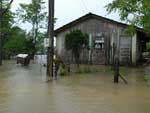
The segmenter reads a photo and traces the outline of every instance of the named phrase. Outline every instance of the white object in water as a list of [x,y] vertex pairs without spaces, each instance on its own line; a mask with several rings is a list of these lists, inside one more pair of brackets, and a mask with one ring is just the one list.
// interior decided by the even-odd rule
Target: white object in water
[[18,54],[17,57],[24,58],[25,58],[29,55],[27,54]]

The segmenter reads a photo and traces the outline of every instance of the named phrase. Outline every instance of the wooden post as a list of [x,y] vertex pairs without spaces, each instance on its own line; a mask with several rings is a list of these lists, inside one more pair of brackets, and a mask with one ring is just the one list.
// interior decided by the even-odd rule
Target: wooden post
[[106,63],[105,61],[106,65],[109,65],[110,61],[110,35],[108,33],[104,33],[105,41],[104,40],[105,44],[105,55],[106,57],[105,59]]
[[48,77],[49,75],[50,77],[50,62],[49,64],[50,60],[50,47],[48,47],[47,50],[47,73],[46,71]]
[[48,76],[52,76],[53,78],[53,59],[54,49],[53,51],[54,48],[53,47],[54,43],[53,45],[54,41],[53,43],[54,39],[54,0],[49,0],[49,9],[48,24],[48,36],[50,43],[49,47],[50,46],[49,48],[48,46],[48,54],[46,55],[48,55],[47,59],[48,57],[47,62],[47,74]]
[[117,41],[115,49],[114,63],[114,83],[118,83],[119,81],[119,64],[120,66],[119,61],[119,52],[120,46],[119,48],[120,40],[120,34],[118,29],[117,34]]
[[92,64],[92,34],[90,34],[89,37],[89,50],[88,63],[91,64]]
[[118,83],[119,81],[119,62],[118,57],[119,56],[115,55],[114,62],[114,83]]

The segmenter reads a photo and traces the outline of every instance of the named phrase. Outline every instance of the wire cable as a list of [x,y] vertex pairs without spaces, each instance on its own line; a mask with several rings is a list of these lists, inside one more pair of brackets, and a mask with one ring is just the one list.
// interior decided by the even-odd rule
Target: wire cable
[[87,7],[86,6],[82,0],[79,0],[79,2],[80,2],[83,13],[85,13],[87,11]]
[[87,5],[85,4],[84,0],[81,0],[81,4],[82,3],[84,8],[85,8],[86,11],[88,11]]

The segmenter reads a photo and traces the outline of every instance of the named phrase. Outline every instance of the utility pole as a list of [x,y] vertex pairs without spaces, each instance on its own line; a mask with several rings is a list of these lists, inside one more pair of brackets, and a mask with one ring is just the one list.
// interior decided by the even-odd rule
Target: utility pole
[[49,8],[48,23],[48,32],[49,44],[50,44],[48,48],[47,57],[47,76],[49,76],[53,77],[53,61],[54,47],[54,0],[49,0]]
[[2,65],[2,24],[3,14],[2,16],[3,9],[2,4],[2,0],[0,0],[0,65]]

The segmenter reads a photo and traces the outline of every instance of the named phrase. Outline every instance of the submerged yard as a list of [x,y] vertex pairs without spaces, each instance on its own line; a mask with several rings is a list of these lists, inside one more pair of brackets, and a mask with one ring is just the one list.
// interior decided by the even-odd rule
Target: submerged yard
[[122,73],[127,75],[125,77],[129,84],[125,84],[120,80],[120,84],[113,84],[113,76],[107,67],[99,66],[100,71],[95,73],[79,74],[74,74],[67,76],[60,77],[56,80],[45,83],[42,79],[40,68],[40,66],[36,64],[32,64],[27,67],[23,67],[16,65],[14,61],[5,61],[3,66],[0,69],[0,113],[150,113],[150,87],[148,83],[144,81],[145,72],[149,72],[144,68],[123,68]]

